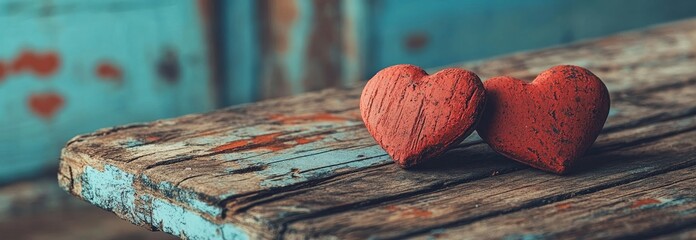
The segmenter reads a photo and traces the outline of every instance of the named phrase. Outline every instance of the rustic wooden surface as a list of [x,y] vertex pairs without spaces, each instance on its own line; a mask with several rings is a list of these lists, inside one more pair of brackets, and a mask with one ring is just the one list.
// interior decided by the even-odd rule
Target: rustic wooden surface
[[529,80],[548,67],[559,64],[573,64],[588,68],[605,81],[612,98],[610,115],[599,138],[584,158],[592,163],[565,176],[549,174],[520,165],[495,153],[475,136],[470,137],[438,161],[414,170],[403,170],[394,164],[367,133],[358,114],[358,99],[361,89],[330,90],[229,108],[210,113],[105,129],[72,139],[63,150],[58,177],[61,187],[78,197],[110,211],[135,224],[190,239],[221,238],[233,239],[278,238],[494,238],[529,239],[565,237],[606,238],[611,237],[625,238],[642,237],[689,238],[696,227],[696,193],[694,186],[696,159],[696,40],[696,19],[586,42],[462,65],[485,78],[503,74]]

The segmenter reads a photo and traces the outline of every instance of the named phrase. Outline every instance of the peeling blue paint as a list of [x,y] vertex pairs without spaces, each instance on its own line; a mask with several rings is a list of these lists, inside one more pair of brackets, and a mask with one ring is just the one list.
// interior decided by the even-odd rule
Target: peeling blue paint
[[213,239],[244,240],[249,239],[248,235],[240,229],[230,224],[216,224],[182,207],[173,204],[167,201],[155,198],[144,197],[144,200],[150,200],[152,209],[152,225],[157,228],[185,239]]
[[682,205],[687,203],[691,203],[695,200],[691,198],[679,198],[675,199],[663,198],[659,198],[657,199],[661,202],[660,203],[641,206],[640,209],[662,208],[663,208]]
[[[100,171],[90,166],[86,166],[80,178],[82,188],[81,195],[86,201],[113,212],[138,225],[148,224],[163,231],[176,235],[185,239],[249,239],[248,235],[241,229],[231,224],[218,224],[204,217],[197,211],[191,210],[154,196],[147,194],[137,195],[133,184],[136,177],[111,165],[104,165],[104,171]],[[185,199],[187,204],[199,211],[210,214],[219,214],[220,209],[214,209],[209,205],[186,194],[182,194],[178,200]],[[170,183],[158,184],[165,189],[174,188]]]
[[136,224],[141,224],[143,221],[142,216],[135,215],[135,190],[133,187],[133,176],[111,165],[104,165],[104,171],[100,171],[90,166],[86,166],[83,173],[80,177],[82,186],[81,195],[85,200],[94,204],[102,208],[116,213],[125,216]]
[[440,229],[435,229],[430,231],[429,234],[428,239],[431,240],[437,239],[439,238],[438,236],[446,233],[446,230],[442,228],[438,228]]
[[152,187],[169,198],[175,199],[181,203],[185,204],[194,209],[203,213],[205,213],[213,217],[219,217],[222,213],[222,209],[216,205],[208,203],[200,199],[199,195],[197,193],[184,189],[177,187],[172,184],[168,182],[153,183],[148,177],[143,175],[141,179],[143,183]]
[[503,238],[503,239],[508,240],[541,240],[546,238],[541,234],[511,234],[513,235],[508,235]]
[[121,144],[122,145],[126,148],[131,148],[143,145],[144,143],[141,141],[133,139],[129,139]]
[[608,117],[612,117],[620,113],[620,111],[614,108],[610,108],[610,109],[608,113]]
[[[350,168],[361,168],[392,161],[385,151],[379,146],[375,145],[367,147],[350,149],[344,149],[322,153],[314,154],[294,159],[287,161],[277,162],[271,165],[266,169],[258,173],[264,176],[272,176],[262,181],[261,185],[267,187],[279,187],[286,186],[309,180],[318,178],[334,172],[339,169]],[[300,174],[292,174],[292,169],[298,169]],[[311,174],[302,174],[301,172],[311,170]],[[326,151],[324,148],[319,150]],[[347,160],[355,160],[353,161],[345,161]]]

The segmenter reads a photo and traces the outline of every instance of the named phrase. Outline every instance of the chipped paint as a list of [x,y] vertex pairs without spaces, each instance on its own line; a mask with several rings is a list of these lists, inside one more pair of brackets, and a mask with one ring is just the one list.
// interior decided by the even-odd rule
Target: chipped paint
[[236,140],[214,148],[210,151],[217,152],[230,152],[240,150],[260,150],[279,151],[285,149],[287,149],[321,140],[324,137],[320,135],[307,137],[302,137],[286,139],[279,139],[278,137],[285,135],[284,133],[270,133],[261,135],[248,139]]
[[206,202],[199,197],[199,195],[192,191],[178,187],[168,182],[163,182],[155,183],[146,176],[142,174],[141,179],[143,184],[163,194],[169,199],[174,199],[197,211],[207,214],[211,217],[215,218],[221,215],[222,209],[218,206],[214,204]]
[[105,165],[102,172],[90,166],[86,166],[83,173],[79,178],[82,186],[80,195],[83,199],[104,209],[115,213],[128,219],[135,224],[141,224],[147,221],[144,216],[136,213],[135,198],[136,191],[133,187],[133,176],[111,165]]
[[204,218],[199,215],[181,207],[164,200],[155,198],[151,200],[152,212],[152,220],[151,222],[153,226],[164,231],[180,237],[184,239],[229,239],[240,240],[249,239],[249,237],[245,232],[231,224],[216,224]]
[[[194,1],[117,1],[99,1],[86,3],[62,1],[51,1],[56,7],[56,16],[48,18],[39,17],[40,8],[44,2],[11,1],[13,6],[21,6],[16,13],[9,14],[3,7],[7,1],[0,1],[0,10],[4,15],[0,19],[2,26],[12,26],[13,32],[6,27],[0,31],[0,97],[0,126],[5,126],[0,132],[0,152],[14,157],[0,160],[0,184],[31,178],[44,174],[47,168],[56,166],[61,149],[66,141],[77,134],[90,132],[96,129],[133,122],[140,122],[173,117],[196,112],[206,112],[221,106],[215,104],[214,91],[207,80],[211,75],[200,20]],[[154,67],[161,51],[167,48],[176,49],[182,68],[178,85],[168,85],[159,79]],[[63,107],[58,109],[50,120],[37,114],[29,106],[28,99],[31,93],[40,93],[49,91],[56,92],[64,98]],[[122,83],[100,78],[95,72],[102,61],[108,61],[121,69]],[[75,29],[89,29],[90,34],[75,34]],[[27,136],[17,139],[11,140],[14,136]],[[127,21],[113,21],[127,18]]]
[[[287,186],[314,179],[337,172],[341,170],[362,168],[391,162],[391,158],[378,146],[374,145],[366,147],[358,147],[329,151],[307,144],[305,148],[299,147],[292,150],[302,154],[279,155],[283,158],[269,157],[269,160],[274,162],[264,170],[258,173],[263,176],[273,176],[263,180],[259,185],[267,187],[274,187]],[[296,168],[300,170],[292,171]],[[358,158],[361,155],[365,157]]]
[[343,121],[347,121],[354,120],[352,121],[360,120],[360,118],[354,119],[356,118],[349,118],[328,113],[316,113],[318,114],[301,115],[297,115],[289,116],[277,114],[278,115],[272,115],[268,118],[271,120],[280,122],[285,125],[308,123],[316,124],[318,122],[330,122]]
[[555,205],[556,210],[559,211],[563,211],[568,209],[572,207],[572,204],[569,202],[565,202],[567,203],[560,203]]
[[271,133],[259,135],[252,138],[232,141],[220,146],[214,148],[210,151],[217,152],[229,152],[239,150],[243,148],[247,148],[253,146],[263,146],[268,145],[275,141],[280,136],[284,134],[281,132],[274,132],[276,133]]
[[504,237],[502,238],[505,240],[540,240],[545,239],[544,235],[540,234],[512,234]]
[[123,75],[122,70],[118,66],[111,62],[106,61],[100,63],[96,66],[95,73],[99,78],[106,80],[118,82],[122,81]]
[[31,50],[23,50],[15,59],[10,66],[10,71],[15,74],[26,72],[32,73],[39,77],[46,77],[54,74],[59,69],[60,63],[60,58],[56,52],[50,51],[42,53]]
[[126,148],[131,148],[140,146],[144,144],[145,143],[141,141],[136,139],[128,139],[123,142],[120,143],[120,145],[125,147]]
[[59,55],[55,52],[51,51],[43,52],[35,52],[35,51],[26,49],[21,52],[13,60],[6,62],[0,61],[0,81],[1,81],[13,74],[31,73],[42,79],[43,79],[56,73],[60,67],[61,61]]
[[148,136],[143,139],[147,142],[155,142],[160,140],[161,138],[162,137],[154,136]]
[[[81,176],[79,176],[81,187],[80,196],[87,201],[100,207],[113,212],[137,225],[149,224],[157,229],[167,232],[185,239],[249,239],[248,235],[241,229],[231,224],[218,224],[202,216],[201,213],[190,210],[149,194],[137,194],[134,185],[135,176],[125,172],[112,165],[104,165],[104,170],[100,171],[90,166],[86,166]],[[219,213],[219,209],[213,210],[209,208],[210,206],[194,199],[186,198],[175,198],[178,200],[185,199],[190,206],[208,213]],[[166,183],[157,185],[165,189],[170,189],[174,187]]]
[[64,98],[60,95],[54,92],[47,92],[45,93],[35,93],[30,95],[28,101],[28,105],[30,110],[36,115],[42,118],[47,120],[52,119],[55,115],[65,104]]
[[633,202],[630,208],[638,208],[642,209],[651,208],[662,208],[681,205],[687,203],[693,202],[695,200],[691,198],[677,198],[673,199],[669,198],[643,198],[645,199],[640,199]]
[[644,206],[662,203],[660,200],[652,198],[644,198],[646,199],[641,199],[634,201],[632,205],[631,204],[631,208],[639,208]]
[[437,239],[445,237],[448,237],[448,234],[447,234],[445,229],[441,228],[438,229],[430,230],[428,239]]

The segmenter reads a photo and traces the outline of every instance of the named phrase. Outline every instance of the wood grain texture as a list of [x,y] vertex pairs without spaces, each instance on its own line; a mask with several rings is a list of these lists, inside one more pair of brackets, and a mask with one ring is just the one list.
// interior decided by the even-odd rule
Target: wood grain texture
[[543,71],[530,83],[508,76],[495,77],[487,80],[484,85],[488,102],[483,120],[477,127],[477,131],[485,142],[499,153],[522,163],[544,170],[560,174],[567,171],[577,164],[577,159],[589,149],[601,131],[609,112],[610,102],[608,90],[599,78],[585,68],[568,65],[559,65]]
[[[552,203],[557,201],[611,187],[658,173],[696,164],[693,143],[687,149],[675,149],[673,142],[684,142],[695,137],[696,121],[691,120],[686,130],[690,133],[639,145],[631,144],[587,156],[587,160],[603,164],[563,178],[530,170],[517,171],[450,187],[439,191],[385,202],[372,206],[294,223],[289,226],[287,232],[318,237],[326,235],[353,238],[365,238],[369,237],[398,239],[443,228],[467,224],[494,216]],[[675,134],[685,129],[675,130],[668,127],[674,124],[684,124],[671,122],[663,125],[637,129],[612,136],[624,138],[641,138],[637,135],[657,133],[663,135]],[[631,158],[639,154],[646,154],[641,159],[628,162]],[[667,158],[664,152],[675,152]],[[661,129],[671,132],[665,134]]]
[[75,138],[64,147],[58,177],[61,187],[73,194],[136,224],[187,238],[249,238],[364,237],[387,238],[415,237],[445,228],[456,229],[498,216],[528,210],[606,190],[696,165],[693,144],[695,124],[696,78],[696,20],[567,46],[462,65],[488,76],[502,74],[525,79],[559,62],[579,65],[590,69],[606,82],[612,99],[611,111],[602,133],[585,158],[596,163],[594,168],[577,170],[566,177],[551,175],[527,168],[496,154],[474,135],[449,152],[441,160],[408,172],[398,168],[372,139],[363,126],[357,107],[361,89],[330,90],[229,108],[209,113],[105,129]]
[[[442,239],[457,239],[464,235],[472,239],[495,239],[518,238],[526,236],[534,236],[538,238],[559,239],[570,238],[593,239],[609,239],[613,238],[640,239],[657,236],[685,227],[693,227],[696,223],[696,181],[695,166],[686,168],[642,179],[637,181],[546,205],[480,221],[466,226],[431,232],[429,236],[436,235]],[[423,236],[419,239],[426,239],[429,237]],[[696,134],[689,134],[692,139]]]

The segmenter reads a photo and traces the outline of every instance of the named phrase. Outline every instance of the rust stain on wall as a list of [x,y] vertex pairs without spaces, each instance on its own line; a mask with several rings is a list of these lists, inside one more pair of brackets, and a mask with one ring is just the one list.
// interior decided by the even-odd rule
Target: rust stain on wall
[[354,59],[358,58],[358,48],[356,40],[357,39],[356,32],[357,32],[356,27],[352,21],[346,18],[355,16],[343,16],[342,22],[343,26],[342,29],[344,30],[341,32],[343,39],[343,53],[347,58]]
[[42,53],[31,51],[33,50],[23,50],[14,60],[9,63],[2,63],[0,67],[0,80],[12,74],[20,74],[26,72],[32,73],[39,77],[45,78],[56,73],[60,66],[60,57],[56,52],[50,51]]
[[65,102],[64,98],[60,95],[56,93],[52,92],[47,92],[45,93],[38,93],[30,95],[28,101],[28,105],[31,111],[38,116],[44,119],[49,119],[53,118],[58,111],[64,106]]
[[58,69],[60,64],[60,60],[58,56],[55,52],[37,53],[29,50],[25,50],[18,56],[11,66],[12,72],[18,73],[21,72],[30,72],[36,74],[37,76],[44,77],[49,76],[55,73]]
[[119,67],[114,64],[110,62],[105,61],[98,64],[95,70],[95,74],[100,78],[106,80],[116,81],[118,82],[122,81],[122,71]]
[[7,70],[4,62],[0,61],[0,82],[2,82],[2,79],[3,81],[7,73]]
[[404,39],[404,44],[405,48],[411,51],[419,50],[425,47],[428,43],[429,39],[426,33],[422,32],[414,32],[416,33],[412,33]]
[[198,8],[204,31],[206,42],[206,54],[208,62],[207,67],[210,72],[210,83],[209,87],[211,94],[210,98],[214,99],[217,105],[223,104],[223,100],[222,96],[227,93],[223,89],[225,88],[224,81],[220,76],[225,75],[220,73],[221,69],[219,65],[220,47],[223,45],[222,40],[222,31],[218,30],[222,28],[221,23],[223,20],[215,9],[223,5],[222,1],[206,0],[198,0],[197,2]]
[[169,83],[175,83],[179,80],[181,73],[180,65],[178,57],[175,51],[171,49],[167,49],[163,51],[161,56],[157,62],[156,67],[156,71],[160,77],[162,79]]
[[259,35],[261,56],[259,93],[262,98],[268,98],[286,96],[291,94],[290,82],[287,77],[287,68],[281,60],[290,47],[291,32],[291,28],[298,18],[298,9],[294,0],[269,0],[269,1],[258,1],[257,13],[259,25]]
[[337,0],[314,0],[313,28],[308,39],[307,50],[307,62],[305,66],[303,82],[306,91],[310,91],[322,89],[329,87],[336,87],[341,85],[341,68],[342,64],[341,55],[343,45],[341,41],[341,2]]
[[288,51],[291,32],[290,31],[293,24],[297,19],[298,13],[297,6],[297,2],[292,0],[269,0],[267,4],[269,13],[268,17],[269,17],[270,30],[273,47],[278,53],[284,53]]

